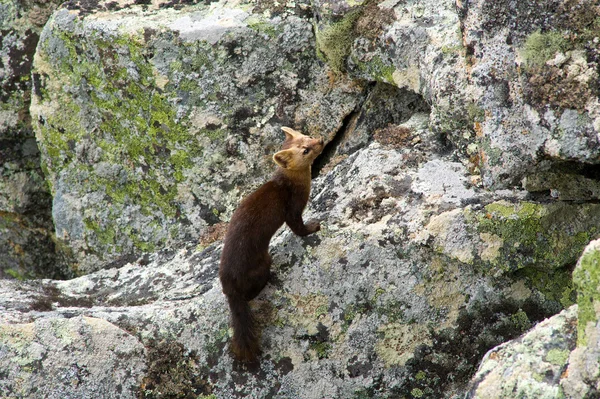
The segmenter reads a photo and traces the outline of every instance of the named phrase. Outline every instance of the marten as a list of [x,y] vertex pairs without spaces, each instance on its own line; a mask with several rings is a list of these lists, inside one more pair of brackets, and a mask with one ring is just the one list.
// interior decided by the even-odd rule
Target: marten
[[302,213],[309,199],[311,180],[311,166],[316,157],[322,152],[324,145],[323,139],[314,139],[287,127],[282,127],[286,137],[280,151],[273,155],[273,159],[277,166],[277,170],[271,179],[243,200],[232,215],[225,238],[220,262],[219,275],[223,291],[227,298],[230,307],[233,332],[231,348],[236,358],[244,362],[254,362],[260,353],[260,335],[248,302],[257,296],[267,283],[270,276],[271,257],[268,252],[268,246],[273,235],[285,222],[296,235],[305,236],[320,230],[320,223],[315,220],[303,223]]

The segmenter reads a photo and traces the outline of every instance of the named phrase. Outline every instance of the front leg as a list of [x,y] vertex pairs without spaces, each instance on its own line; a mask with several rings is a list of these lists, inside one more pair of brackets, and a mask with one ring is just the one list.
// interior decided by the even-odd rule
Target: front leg
[[320,222],[317,220],[312,220],[305,224],[304,223],[302,217],[302,211],[298,212],[290,213],[286,216],[286,223],[295,234],[299,236],[305,236],[311,234],[320,230]]

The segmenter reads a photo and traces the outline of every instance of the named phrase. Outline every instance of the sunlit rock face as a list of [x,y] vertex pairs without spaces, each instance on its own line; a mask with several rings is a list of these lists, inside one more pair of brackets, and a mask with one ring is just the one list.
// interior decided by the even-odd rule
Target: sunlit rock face
[[[452,398],[504,392],[498,384],[511,369],[526,377],[509,381],[525,397],[594,395],[593,381],[597,323],[594,244],[584,248],[599,235],[600,218],[597,137],[597,78],[595,5],[585,1],[549,2],[543,6],[502,2],[358,2],[354,1],[260,2],[129,1],[68,1],[54,12],[39,35],[31,77],[31,113],[45,181],[50,189],[56,243],[68,258],[71,273],[86,274],[72,280],[0,281],[0,345],[6,353],[0,385],[10,397],[86,397],[103,392],[104,397],[297,398]],[[217,276],[223,233],[238,201],[274,173],[271,157],[283,141],[282,125],[325,138],[327,146],[313,168],[312,194],[304,217],[321,219],[321,232],[301,239],[284,226],[271,241],[273,279],[251,305],[262,329],[260,363],[242,366],[230,354],[229,312]]]

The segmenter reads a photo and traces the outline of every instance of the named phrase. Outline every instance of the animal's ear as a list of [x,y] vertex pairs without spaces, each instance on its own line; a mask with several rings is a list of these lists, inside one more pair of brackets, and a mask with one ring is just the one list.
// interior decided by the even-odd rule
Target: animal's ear
[[273,160],[274,160],[276,164],[285,169],[287,169],[291,161],[292,161],[294,150],[290,149],[286,149],[288,150],[283,150],[278,152],[273,155]]
[[285,132],[286,138],[286,140],[292,140],[298,137],[304,136],[303,135],[303,134],[288,127],[282,127],[281,129]]

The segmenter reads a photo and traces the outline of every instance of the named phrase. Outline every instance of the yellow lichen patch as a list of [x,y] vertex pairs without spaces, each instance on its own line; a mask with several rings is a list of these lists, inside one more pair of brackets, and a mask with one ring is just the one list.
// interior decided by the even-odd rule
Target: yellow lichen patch
[[155,79],[156,86],[163,90],[165,89],[165,87],[169,82],[169,78],[161,74],[155,69],[154,68],[153,72]]
[[328,270],[332,266],[333,262],[338,260],[346,255],[346,251],[339,240],[340,239],[331,239],[329,240],[324,240],[321,244],[314,248],[314,250],[310,250],[310,255],[314,256],[320,260],[320,265],[322,269]]
[[460,225],[459,217],[461,219],[462,209],[456,209],[451,211],[432,217],[429,223],[426,227],[426,231],[435,238],[434,243],[436,251],[443,253],[464,263],[472,263],[474,259],[472,244],[466,240],[456,240],[457,229]]
[[376,351],[387,367],[396,366],[402,366],[413,357],[414,350],[420,345],[425,344],[431,344],[430,335],[426,326],[418,324],[413,324],[409,325],[398,323],[390,323],[379,327],[378,332],[383,333],[383,338],[376,343]]
[[407,68],[403,70],[396,69],[392,75],[393,80],[396,86],[400,88],[406,88],[416,93],[420,93],[420,69],[416,65],[412,65]]
[[448,262],[438,257],[434,257],[431,262],[429,268],[432,273],[431,280],[420,286],[419,295],[425,297],[430,305],[434,308],[443,310],[446,315],[445,321],[437,326],[437,329],[447,328],[455,325],[461,306],[463,306],[465,301],[465,296],[462,290],[459,265],[454,262]]
[[479,249],[479,254],[482,260],[491,262],[498,258],[500,254],[500,250],[503,246],[504,242],[501,237],[494,234],[488,233],[480,233],[481,245]]
[[299,326],[305,328],[308,334],[312,335],[318,333],[317,326],[321,322],[324,326],[329,326],[333,323],[329,314],[328,315],[329,303],[328,297],[318,294],[313,294],[306,296],[287,294],[286,296],[290,301],[292,306],[293,312],[287,315],[290,324],[294,326]]
[[26,324],[0,325],[0,340],[5,344],[17,347],[30,343],[32,341],[35,334],[35,327],[34,323],[30,323]]

